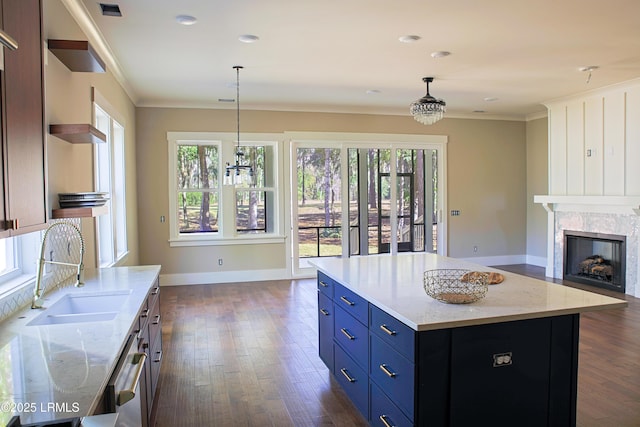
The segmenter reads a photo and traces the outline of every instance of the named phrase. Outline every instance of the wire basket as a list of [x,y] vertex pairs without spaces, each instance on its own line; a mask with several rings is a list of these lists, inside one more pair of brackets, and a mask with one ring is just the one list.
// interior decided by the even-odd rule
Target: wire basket
[[438,301],[455,304],[466,304],[478,301],[484,297],[488,290],[488,274],[484,273],[474,272],[464,269],[437,269],[424,271],[424,289],[427,294]]

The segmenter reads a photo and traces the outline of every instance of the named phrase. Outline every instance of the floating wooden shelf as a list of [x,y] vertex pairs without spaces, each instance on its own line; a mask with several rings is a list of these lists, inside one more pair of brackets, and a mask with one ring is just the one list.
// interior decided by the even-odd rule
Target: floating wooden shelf
[[53,124],[49,126],[49,133],[70,143],[101,143],[106,142],[106,135],[93,126],[88,124]]
[[75,218],[94,217],[108,213],[108,209],[106,205],[98,207],[88,207],[70,208],[52,209],[52,219]]
[[64,40],[48,39],[48,48],[56,57],[72,71],[77,72],[99,72],[101,73],[106,71],[106,67],[104,62],[93,48],[87,41],[77,40]]

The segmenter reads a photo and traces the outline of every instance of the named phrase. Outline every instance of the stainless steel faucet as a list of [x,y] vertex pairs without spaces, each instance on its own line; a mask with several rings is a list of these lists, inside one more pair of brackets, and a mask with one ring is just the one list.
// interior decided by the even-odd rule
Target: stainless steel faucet
[[[84,240],[78,227],[73,224],[66,222],[58,222],[49,226],[45,232],[43,238],[41,245],[36,277],[33,300],[32,299],[31,309],[43,308],[42,294],[44,290],[42,286],[42,278],[45,264],[73,266],[77,267],[77,277],[74,286],[79,287],[84,286],[83,280],[84,266],[83,261],[85,249]],[[78,264],[49,260],[44,259],[44,253],[48,236],[52,229],[61,226],[66,226],[71,228],[78,236],[80,240],[80,249],[79,260]]]

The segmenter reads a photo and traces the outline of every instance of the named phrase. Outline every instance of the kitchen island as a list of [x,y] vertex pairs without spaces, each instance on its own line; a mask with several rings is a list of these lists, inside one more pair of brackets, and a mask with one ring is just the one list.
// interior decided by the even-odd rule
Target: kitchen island
[[490,286],[486,297],[472,304],[446,304],[429,297],[422,288],[425,270],[452,268],[476,271],[499,271],[484,266],[430,254],[402,254],[362,257],[321,259],[313,262],[318,269],[319,340],[320,356],[356,406],[372,425],[389,426],[469,426],[474,425],[571,426],[576,424],[576,414],[579,320],[581,312],[626,306],[625,301],[514,274],[500,271],[506,277],[503,283]]

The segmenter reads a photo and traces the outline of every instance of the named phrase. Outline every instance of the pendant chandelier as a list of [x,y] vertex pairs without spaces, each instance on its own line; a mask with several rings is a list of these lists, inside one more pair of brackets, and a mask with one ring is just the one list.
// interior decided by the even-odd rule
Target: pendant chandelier
[[437,99],[431,96],[429,92],[429,84],[435,79],[432,77],[424,77],[422,80],[427,84],[427,92],[425,96],[412,103],[410,107],[410,112],[416,121],[426,125],[430,125],[442,119],[446,110],[446,103],[441,99]]
[[237,92],[236,97],[237,135],[237,144],[235,156],[235,164],[231,164],[227,162],[223,183],[225,185],[253,185],[254,181],[254,173],[253,168],[249,165],[242,164],[242,162],[244,155],[240,148],[240,111],[239,88],[239,73],[243,66],[234,66],[237,78],[236,87]]

